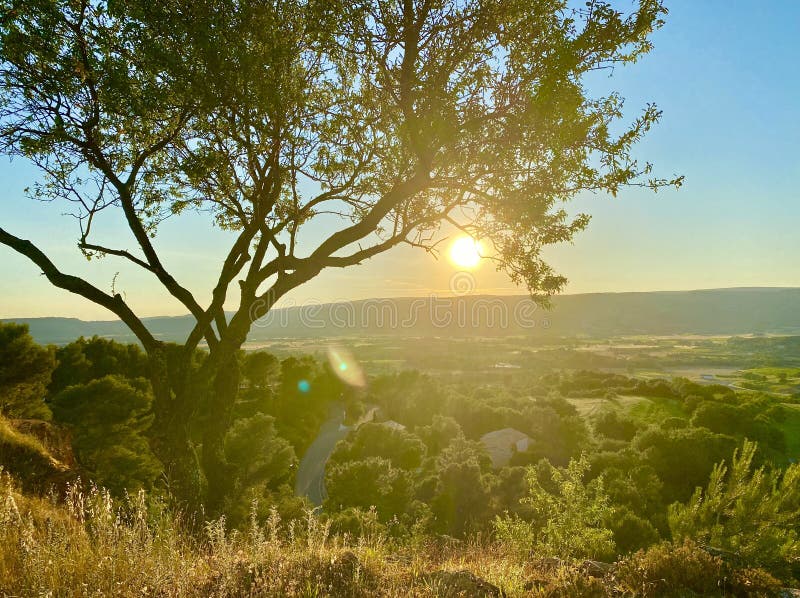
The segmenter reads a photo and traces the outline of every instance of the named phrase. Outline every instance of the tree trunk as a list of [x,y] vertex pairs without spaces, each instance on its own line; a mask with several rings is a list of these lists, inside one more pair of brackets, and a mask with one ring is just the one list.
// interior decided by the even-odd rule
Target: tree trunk
[[152,450],[163,464],[165,488],[171,499],[191,512],[197,512],[202,505],[205,492],[200,467],[190,433],[190,426],[193,419],[191,392],[189,359],[183,357],[178,346],[163,346],[150,354],[150,378],[154,396],[153,410],[154,418],[150,433]]
[[224,442],[225,436],[232,422],[232,412],[238,394],[240,375],[237,354],[232,353],[219,360],[214,370],[208,389],[209,394],[204,415],[202,441],[202,468],[207,483],[205,505],[209,515],[216,516],[220,514],[224,506],[224,501],[233,484],[230,467],[224,455]]
[[224,438],[232,422],[233,408],[238,395],[240,376],[238,352],[245,340],[251,324],[249,313],[242,309],[232,318],[225,333],[204,366],[203,378],[207,383],[206,387],[208,391],[207,400],[205,404],[202,440],[202,469],[207,481],[205,506],[209,514],[215,516],[220,514],[226,497],[232,488],[231,469],[224,455]]

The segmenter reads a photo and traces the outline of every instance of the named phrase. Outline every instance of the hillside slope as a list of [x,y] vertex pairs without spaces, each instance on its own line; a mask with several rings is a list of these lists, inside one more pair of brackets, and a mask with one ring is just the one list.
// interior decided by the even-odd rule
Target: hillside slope
[[[256,322],[249,336],[250,341],[287,337],[324,337],[390,335],[409,336],[571,336],[604,337],[624,335],[675,335],[679,334],[730,335],[760,333],[790,334],[800,332],[800,288],[740,288],[672,292],[604,293],[565,295],[554,298],[552,310],[539,309],[525,296],[479,296],[372,299],[341,303],[301,306],[275,310],[263,321]],[[36,342],[62,344],[81,336],[97,335],[127,342],[136,340],[120,321],[82,321],[77,318],[17,318],[12,321],[28,324]],[[168,341],[182,341],[190,331],[193,320],[188,316],[146,318],[145,323],[158,338]]]

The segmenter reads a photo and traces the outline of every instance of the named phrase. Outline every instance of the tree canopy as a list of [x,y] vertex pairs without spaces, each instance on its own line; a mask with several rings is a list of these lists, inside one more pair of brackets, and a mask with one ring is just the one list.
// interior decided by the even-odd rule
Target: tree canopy
[[22,325],[11,323],[0,323],[0,414],[20,418],[33,418],[50,419],[50,410],[44,401],[55,365],[54,353],[51,349],[37,345],[29,333],[27,325]]
[[[680,185],[682,178],[662,179],[632,154],[633,147],[661,116],[652,103],[629,119],[619,94],[592,96],[585,82],[588,74],[634,62],[651,49],[650,36],[667,14],[661,0],[642,0],[627,14],[600,0],[573,8],[564,0],[163,0],[0,0],[0,153],[35,163],[42,176],[31,184],[29,194],[75,216],[78,249],[88,258],[113,258],[149,272],[195,319],[182,348],[169,347],[154,336],[123,295],[63,271],[37,244],[0,227],[0,242],[30,259],[54,285],[109,309],[133,331],[149,356],[158,456],[167,464],[169,452],[181,451],[183,465],[169,464],[170,471],[186,470],[196,454],[188,448],[188,420],[201,405],[206,419],[202,460],[209,487],[228,487],[223,445],[239,385],[238,351],[255,320],[265,315],[282,296],[329,268],[349,267],[404,243],[432,252],[453,227],[490,243],[497,266],[541,299],[560,290],[566,281],[541,258],[544,246],[569,240],[590,221],[587,215],[570,216],[561,204],[582,192],[616,193],[625,186]],[[208,215],[210,224],[233,232],[231,245],[205,298],[196,295],[170,271],[155,242],[162,221],[192,210]],[[128,226],[130,239],[111,238],[102,225],[111,214]],[[193,352],[204,342],[210,355],[197,363]]]

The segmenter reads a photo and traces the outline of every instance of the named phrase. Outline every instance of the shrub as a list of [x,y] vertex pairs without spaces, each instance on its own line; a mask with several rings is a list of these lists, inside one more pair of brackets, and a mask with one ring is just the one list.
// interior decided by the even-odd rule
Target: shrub
[[754,469],[752,463],[757,447],[755,443],[746,441],[740,450],[734,453],[730,468],[723,462],[715,466],[705,490],[698,488],[687,504],[673,504],[669,510],[669,523],[674,539],[691,538],[701,543],[733,552],[750,565],[762,567],[784,578],[791,577],[790,566],[800,558],[800,465],[794,463],[782,473],[762,467]]
[[654,526],[647,520],[642,518],[624,507],[613,514],[608,524],[613,533],[613,537],[618,553],[624,555],[652,545],[659,541],[660,535]]
[[624,594],[639,596],[643,598],[667,596],[707,595],[764,596],[776,595],[780,588],[780,583],[763,570],[733,570],[718,557],[711,555],[692,541],[687,540],[680,544],[663,543],[646,550],[642,550],[620,562],[615,571],[615,580],[618,590]]
[[566,468],[551,468],[550,474],[556,491],[552,493],[542,487],[534,470],[530,469],[527,478],[529,488],[527,497],[522,500],[531,507],[534,513],[532,521],[526,521],[515,515],[498,516],[495,520],[495,529],[498,539],[523,552],[533,551],[544,555],[565,558],[590,558],[605,559],[614,557],[614,543],[612,531],[605,526],[610,519],[613,511],[603,487],[602,477],[595,479],[589,484],[584,484],[584,478],[589,468],[589,461],[583,456],[580,460],[571,460]]

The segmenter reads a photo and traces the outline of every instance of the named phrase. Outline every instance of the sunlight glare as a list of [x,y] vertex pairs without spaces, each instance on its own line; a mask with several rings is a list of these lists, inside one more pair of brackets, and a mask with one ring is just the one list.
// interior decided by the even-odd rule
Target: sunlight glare
[[350,352],[340,347],[329,347],[327,352],[329,363],[334,373],[345,383],[351,386],[358,387],[364,387],[366,383],[365,375],[357,362]]
[[478,266],[482,258],[482,248],[481,243],[469,236],[460,236],[450,245],[449,256],[452,263],[456,266],[462,269],[471,269]]

